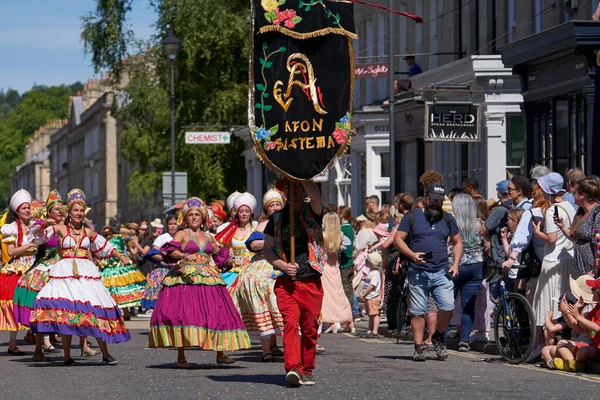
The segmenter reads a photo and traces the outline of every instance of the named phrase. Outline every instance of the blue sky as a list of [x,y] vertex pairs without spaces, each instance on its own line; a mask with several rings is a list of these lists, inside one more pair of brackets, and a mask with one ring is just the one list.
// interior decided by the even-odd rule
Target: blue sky
[[[69,84],[79,81],[84,82],[89,78],[94,76],[90,61],[91,57],[83,53],[83,44],[80,39],[81,23],[81,16],[95,9],[95,0],[0,0],[0,89],[14,88],[21,93],[30,89],[34,85],[49,85]],[[153,25],[156,19],[156,15],[153,10],[148,9],[148,2],[144,0],[135,0],[129,22],[136,37],[147,39],[154,33]]]

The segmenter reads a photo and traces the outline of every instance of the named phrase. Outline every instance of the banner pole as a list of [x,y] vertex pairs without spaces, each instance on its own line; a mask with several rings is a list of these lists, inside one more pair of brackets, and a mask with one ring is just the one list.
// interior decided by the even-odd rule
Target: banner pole
[[295,185],[294,181],[290,180],[290,196],[289,200],[290,218],[290,263],[293,264],[295,263],[295,234],[294,236],[295,230],[295,209],[294,205],[295,201],[294,195],[295,189]]

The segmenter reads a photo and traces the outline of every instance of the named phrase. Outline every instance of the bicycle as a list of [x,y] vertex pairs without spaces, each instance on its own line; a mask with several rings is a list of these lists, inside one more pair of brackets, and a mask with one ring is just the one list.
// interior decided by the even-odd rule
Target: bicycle
[[[532,352],[536,344],[536,327],[533,310],[527,299],[521,294],[507,291],[504,279],[504,273],[500,263],[493,265],[494,271],[494,276],[498,277],[500,285],[500,300],[493,313],[494,329],[495,341],[501,357],[507,362],[511,364],[519,364],[525,362]],[[525,268],[524,264],[523,266],[515,266],[512,268]]]

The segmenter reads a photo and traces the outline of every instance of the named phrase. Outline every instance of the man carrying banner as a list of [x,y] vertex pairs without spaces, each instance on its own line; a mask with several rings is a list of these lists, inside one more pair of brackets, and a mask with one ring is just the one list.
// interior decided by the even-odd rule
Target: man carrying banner
[[[314,385],[313,371],[316,364],[317,333],[323,296],[321,279],[326,253],[324,245],[322,226],[322,202],[318,187],[312,181],[292,182],[294,194],[287,192],[290,202],[293,198],[293,219],[295,223],[290,224],[290,207],[286,207],[272,215],[264,232],[266,237],[263,253],[267,261],[272,264],[278,273],[275,289],[279,309],[283,317],[284,327],[283,340],[285,352],[284,356],[287,384],[291,387],[297,387],[301,385]],[[295,263],[287,262],[295,256]],[[290,182],[286,181],[286,186],[290,187]]]

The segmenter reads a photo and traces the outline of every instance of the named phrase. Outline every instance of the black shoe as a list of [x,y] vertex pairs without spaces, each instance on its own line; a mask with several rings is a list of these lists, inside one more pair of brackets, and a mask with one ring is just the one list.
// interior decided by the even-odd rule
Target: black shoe
[[458,343],[458,351],[461,352],[469,352],[470,350],[470,348],[469,343],[462,341]]
[[72,366],[76,364],[76,362],[71,358],[67,359],[69,360],[64,361],[65,366]]
[[105,358],[103,358],[102,361],[104,364],[109,365],[117,365],[118,363],[118,361],[114,358],[111,356]]
[[290,370],[286,375],[286,383],[287,383],[289,387],[293,387],[295,388],[300,386],[301,377],[300,373],[296,370]]
[[419,362],[423,362],[426,361],[426,347],[422,345],[418,346],[415,346],[415,350],[413,356],[413,361]]
[[305,374],[301,377],[300,382],[300,384],[303,386],[314,386],[315,384],[315,382],[312,374]]
[[24,356],[27,354],[16,347],[13,350],[9,349],[7,351],[9,355],[18,356]]

